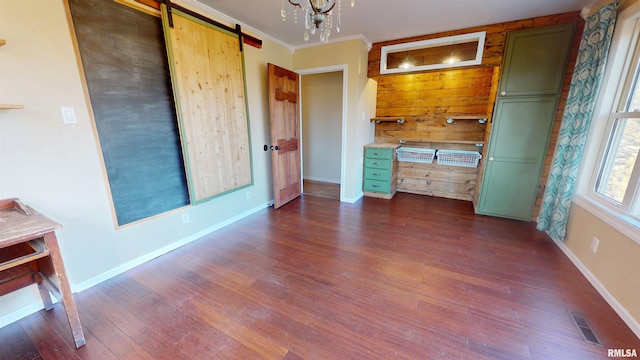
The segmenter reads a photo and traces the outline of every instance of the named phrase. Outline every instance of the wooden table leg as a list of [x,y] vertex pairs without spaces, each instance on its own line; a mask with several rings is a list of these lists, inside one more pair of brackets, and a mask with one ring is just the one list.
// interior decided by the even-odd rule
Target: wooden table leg
[[43,283],[43,277],[37,268],[34,271],[33,278],[37,285],[46,311],[52,310],[53,305],[49,291]]
[[64,306],[75,343],[76,348],[83,346],[86,342],[77,311],[66,273],[55,233],[56,232],[51,232],[44,235],[44,240],[50,252],[49,256],[50,256],[53,267],[58,279],[59,284],[59,288]]

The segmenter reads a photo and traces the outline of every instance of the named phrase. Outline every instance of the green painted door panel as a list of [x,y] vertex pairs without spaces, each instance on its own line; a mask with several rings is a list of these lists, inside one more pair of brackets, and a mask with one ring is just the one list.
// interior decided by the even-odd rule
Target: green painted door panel
[[560,91],[563,81],[564,72],[568,58],[568,55],[576,24],[568,24],[513,32],[508,34],[505,50],[505,58],[502,71],[499,89],[500,96],[510,96],[556,94]]
[[536,96],[534,97],[514,97],[498,99],[495,109],[495,114],[498,119],[491,134],[488,156],[500,161],[540,162],[544,160],[557,105],[558,96]]
[[476,212],[482,214],[530,221],[538,193],[540,178],[546,155],[549,140],[553,124],[576,24],[567,24],[512,32],[508,34],[499,87],[499,95],[495,105],[490,135],[485,157],[485,165]]
[[533,205],[536,199],[540,169],[539,164],[531,163],[503,162],[494,161],[486,167],[485,175],[489,180],[483,182],[482,196],[480,200],[479,209],[481,214],[511,218],[529,221],[532,215]]
[[525,220],[529,220],[535,203],[538,186],[556,110],[558,96],[534,96],[530,97],[515,97],[498,99],[495,109],[495,123],[491,133],[477,213]]

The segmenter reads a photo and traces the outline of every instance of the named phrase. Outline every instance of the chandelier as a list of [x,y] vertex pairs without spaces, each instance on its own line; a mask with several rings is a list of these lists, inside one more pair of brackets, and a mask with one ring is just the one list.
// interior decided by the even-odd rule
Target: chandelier
[[[333,17],[334,9],[337,6],[336,30],[339,34],[341,25],[341,0],[310,0],[302,3],[288,0],[289,3],[294,6],[294,23],[298,23],[298,8],[303,12],[305,31],[303,37],[305,41],[309,41],[310,35],[314,35],[318,30],[320,33],[320,40],[326,43],[329,39],[334,21]],[[285,7],[285,0],[282,0],[281,11],[282,21],[286,21],[287,17]],[[356,0],[351,0],[351,6],[354,6]]]

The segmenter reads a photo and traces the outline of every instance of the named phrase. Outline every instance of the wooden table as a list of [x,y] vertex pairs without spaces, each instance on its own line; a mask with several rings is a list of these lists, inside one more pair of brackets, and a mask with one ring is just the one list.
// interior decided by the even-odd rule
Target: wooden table
[[0,201],[0,296],[36,282],[45,307],[48,312],[53,306],[50,293],[54,294],[64,305],[75,343],[77,349],[85,344],[85,339],[60,252],[55,232],[61,225],[44,216],[30,207],[23,204],[17,199],[5,199]]

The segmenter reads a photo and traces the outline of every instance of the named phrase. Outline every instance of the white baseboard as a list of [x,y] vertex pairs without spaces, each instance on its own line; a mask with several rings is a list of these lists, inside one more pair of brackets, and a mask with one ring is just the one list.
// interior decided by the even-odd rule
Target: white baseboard
[[562,241],[553,240],[556,244],[596,289],[599,293],[630,328],[640,340],[640,323],[629,313],[595,276]]
[[125,272],[153,259],[194,241],[255,213],[265,208],[270,206],[270,202],[246,211],[227,220],[216,224],[199,232],[193,234],[187,237],[156,250],[130,261],[99,275],[92,278],[71,286],[73,292],[80,292],[118,275]]
[[[178,248],[242,219],[272,205],[272,201],[244,212],[227,220],[205,229],[173,243],[137,258],[110,270],[94,277],[77,284],[71,284],[71,288],[74,293],[82,291],[136,267],[144,263]],[[0,328],[17,321],[34,313],[39,311],[44,308],[42,301],[38,300],[24,307],[0,317]],[[56,297],[52,297],[53,302],[57,301]]]
[[355,203],[361,199],[364,195],[365,194],[361,192],[358,196],[354,198],[344,196],[339,200],[342,202],[351,203],[351,204]]
[[[3,316],[0,316],[0,328],[15,322],[30,315],[39,311],[44,308],[43,301],[39,300],[17,310]],[[55,297],[52,297],[52,300],[55,300]]]

